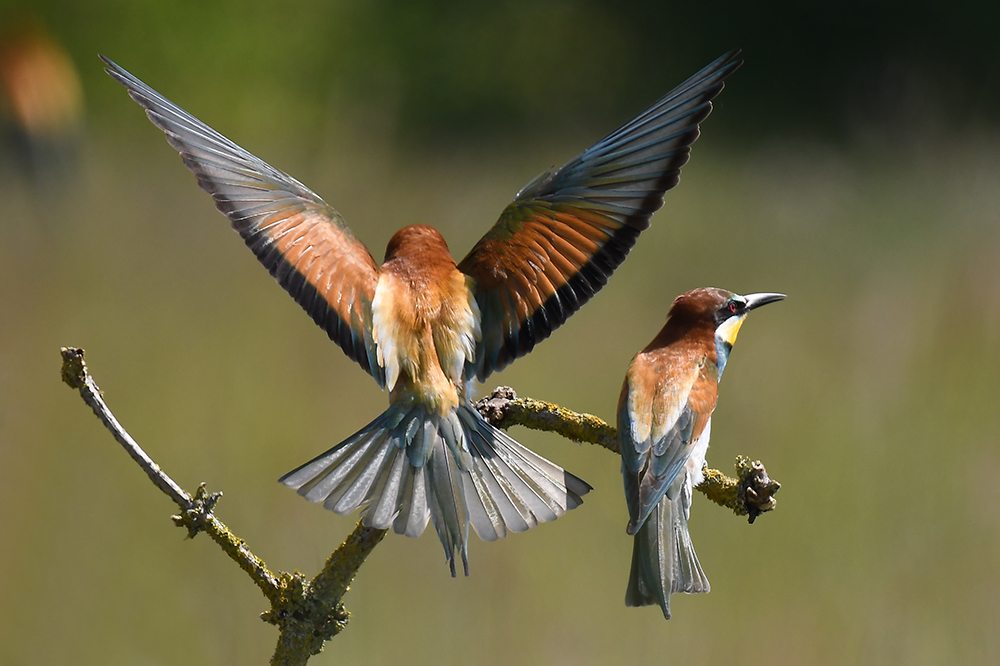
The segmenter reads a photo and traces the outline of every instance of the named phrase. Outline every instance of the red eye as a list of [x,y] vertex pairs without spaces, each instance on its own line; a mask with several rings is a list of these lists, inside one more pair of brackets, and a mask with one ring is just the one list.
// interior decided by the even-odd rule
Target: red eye
[[730,311],[734,314],[737,310],[737,306],[735,302],[730,302],[729,307]]

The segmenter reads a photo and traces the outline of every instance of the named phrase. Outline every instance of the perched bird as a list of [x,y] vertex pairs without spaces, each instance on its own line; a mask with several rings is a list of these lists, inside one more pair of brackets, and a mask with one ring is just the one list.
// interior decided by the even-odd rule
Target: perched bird
[[309,499],[343,515],[362,507],[364,525],[417,537],[432,520],[455,576],[455,551],[459,551],[468,576],[467,544],[469,523],[483,540],[493,540],[554,519],[580,504],[590,486],[488,424],[471,405],[468,384],[475,377],[481,381],[528,352],[594,295],[623,260],[668,190],[678,182],[679,172],[725,78],[740,65],[736,50],[716,60],[645,111],[560,168],[547,171],[527,184],[463,261],[456,265],[440,232],[426,225],[405,226],[390,239],[381,268],[335,210],[302,184],[229,141],[102,55],[108,72],[148,114],[263,265],[320,326],[389,393],[389,408],[350,438],[279,479]]
[[695,553],[687,528],[693,487],[701,483],[711,428],[711,417],[717,402],[718,384],[743,321],[752,309],[786,298],[782,293],[759,293],[742,296],[715,288],[700,288],[681,295],[674,301],[665,324],[653,341],[634,358],[628,370],[620,396],[617,417],[625,494],[629,512],[628,534],[634,536],[631,570],[626,595],[626,606],[660,605],[666,619],[670,619],[669,596],[676,592],[698,593],[709,592],[709,583]]

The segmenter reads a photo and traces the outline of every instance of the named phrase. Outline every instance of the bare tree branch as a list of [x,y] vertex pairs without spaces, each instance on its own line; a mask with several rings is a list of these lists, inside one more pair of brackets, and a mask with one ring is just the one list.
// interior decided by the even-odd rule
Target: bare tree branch
[[[190,539],[203,530],[248,574],[271,604],[271,609],[261,615],[263,620],[278,627],[280,636],[270,664],[277,666],[302,666],[347,625],[350,615],[341,600],[365,560],[385,535],[385,531],[366,527],[360,523],[327,561],[322,570],[309,582],[299,573],[274,572],[214,515],[215,506],[222,496],[222,492],[210,493],[202,483],[193,497],[178,485],[144,452],[113,415],[96,383],[88,372],[82,348],[62,348],[62,378],[69,386],[78,389],[83,399],[156,486],[178,505],[180,512],[172,518],[176,525],[186,528]],[[575,441],[594,443],[618,453],[617,433],[615,428],[594,415],[577,413],[554,404],[527,398],[518,398],[511,388],[501,387],[475,406],[495,427],[506,428],[517,425],[556,433]],[[739,456],[736,465],[739,478],[733,479],[715,470],[706,469],[706,479],[697,488],[714,501],[754,520],[761,513],[775,509],[774,494],[780,486],[768,478],[762,463]]]
[[62,378],[70,387],[78,389],[83,399],[92,409],[105,426],[153,482],[159,488],[183,509],[189,509],[192,501],[191,496],[164,473],[155,462],[150,459],[120,424],[105,403],[102,394],[87,369],[83,349],[62,347],[61,351],[63,359]]
[[62,348],[62,379],[72,387],[78,389],[83,399],[158,488],[170,497],[182,511],[172,518],[176,525],[187,528],[189,539],[203,530],[248,574],[271,604],[271,609],[262,614],[262,619],[279,627],[280,634],[276,650],[271,662],[274,666],[299,666],[306,663],[311,656],[321,651],[324,643],[346,626],[349,616],[341,601],[358,570],[385,532],[360,525],[330,557],[320,573],[308,583],[299,573],[271,572],[263,561],[258,557],[213,514],[214,508],[223,493],[208,493],[203,483],[193,497],[171,479],[141,448],[120,424],[106,404],[100,390],[87,369],[82,348]]

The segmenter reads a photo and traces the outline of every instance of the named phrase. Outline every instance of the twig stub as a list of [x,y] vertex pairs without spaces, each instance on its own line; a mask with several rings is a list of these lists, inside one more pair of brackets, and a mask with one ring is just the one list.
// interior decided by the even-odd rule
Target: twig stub
[[79,389],[83,387],[86,380],[87,372],[83,349],[72,347],[61,347],[60,350],[62,355],[63,361],[61,369],[61,376],[63,381],[72,388]]

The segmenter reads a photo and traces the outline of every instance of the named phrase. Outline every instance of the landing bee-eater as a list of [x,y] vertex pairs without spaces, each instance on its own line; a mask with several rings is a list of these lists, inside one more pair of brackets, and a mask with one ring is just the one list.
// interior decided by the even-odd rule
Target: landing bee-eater
[[703,481],[703,469],[711,432],[711,418],[717,402],[718,384],[743,321],[752,309],[786,298],[782,293],[758,293],[742,296],[716,288],[700,288],[679,296],[670,308],[666,323],[651,343],[636,356],[629,367],[620,396],[617,419],[625,494],[629,513],[628,534],[634,536],[631,569],[626,595],[626,606],[660,605],[666,619],[670,618],[669,596],[676,592],[697,593],[709,592],[709,583],[695,553],[687,527],[694,487]]
[[579,505],[591,486],[489,425],[471,405],[468,385],[474,377],[481,381],[531,350],[596,293],[627,254],[675,183],[725,78],[741,64],[735,50],[712,63],[642,113],[558,169],[545,172],[520,190],[495,224],[460,263],[455,263],[441,234],[429,225],[407,225],[390,238],[381,267],[336,211],[305,186],[228,140],[104,57],[108,72],[141,105],[260,261],[321,328],[389,394],[389,408],[353,436],[279,479],[302,495],[341,515],[362,507],[363,524],[416,537],[432,520],[455,576],[455,550],[459,552],[468,576],[467,545],[469,523],[483,540],[493,540],[553,520]]

